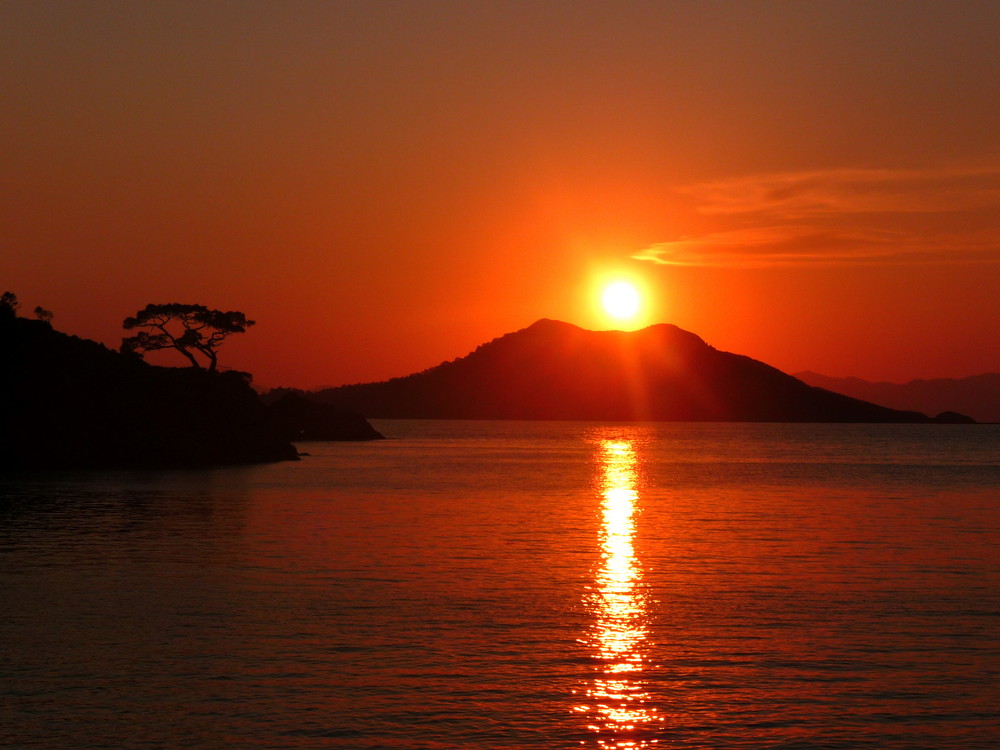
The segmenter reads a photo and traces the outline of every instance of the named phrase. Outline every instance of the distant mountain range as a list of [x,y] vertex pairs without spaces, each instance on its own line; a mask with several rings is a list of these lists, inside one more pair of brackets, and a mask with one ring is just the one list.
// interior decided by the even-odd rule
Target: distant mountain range
[[947,410],[957,411],[968,415],[981,422],[1000,422],[1000,373],[989,373],[958,379],[916,379],[904,384],[885,382],[871,382],[854,377],[841,378],[829,377],[808,370],[794,375],[809,384],[896,409],[913,410],[934,414]]
[[[572,324],[545,319],[482,345],[468,355],[415,374],[382,382],[342,386],[311,393],[314,399],[376,418],[431,418],[708,421],[829,422],[937,422],[919,412],[890,409],[813,386],[749,357],[718,351],[696,335],[664,323],[633,332],[584,330]],[[943,415],[940,421],[961,420],[959,415]]]

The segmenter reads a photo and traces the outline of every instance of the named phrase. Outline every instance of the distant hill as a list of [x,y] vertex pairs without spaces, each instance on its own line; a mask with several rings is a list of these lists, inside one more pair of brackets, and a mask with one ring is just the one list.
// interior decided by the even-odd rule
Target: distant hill
[[933,414],[948,410],[960,412],[968,415],[981,422],[1000,422],[1000,373],[990,373],[958,379],[916,379],[904,384],[885,382],[871,382],[854,377],[836,378],[807,371],[794,375],[809,384],[897,409],[911,409]]
[[772,367],[745,356],[718,351],[693,334],[664,323],[633,332],[585,330],[571,324],[543,319],[529,327],[486,343],[468,355],[415,374],[383,382],[342,386],[313,393],[315,399],[377,418],[426,418],[823,422],[933,422],[918,412],[893,410],[811,386]]

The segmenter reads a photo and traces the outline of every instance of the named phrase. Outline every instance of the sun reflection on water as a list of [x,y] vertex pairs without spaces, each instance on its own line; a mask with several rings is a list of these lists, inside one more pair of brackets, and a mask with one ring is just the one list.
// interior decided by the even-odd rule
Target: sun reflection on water
[[638,467],[632,440],[620,439],[602,439],[599,444],[599,461],[602,493],[601,564],[595,575],[594,587],[588,592],[587,604],[594,617],[588,644],[597,665],[597,672],[585,689],[590,704],[577,706],[577,711],[588,716],[588,728],[597,734],[597,746],[607,748],[644,748],[657,744],[654,734],[661,721],[656,709],[648,705],[649,696],[642,678],[644,659],[643,647],[647,634],[647,600],[641,585],[642,572],[633,545],[638,496],[637,487]]

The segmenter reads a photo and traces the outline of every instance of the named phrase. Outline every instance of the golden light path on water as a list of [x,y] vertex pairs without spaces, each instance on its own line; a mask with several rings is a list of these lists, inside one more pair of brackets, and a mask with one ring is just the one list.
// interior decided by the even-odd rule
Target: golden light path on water
[[594,617],[589,645],[598,664],[598,671],[585,690],[590,702],[575,709],[589,718],[588,728],[597,734],[597,746],[607,748],[644,748],[658,743],[650,737],[661,722],[656,709],[646,704],[649,698],[641,677],[644,666],[643,644],[646,638],[647,602],[641,587],[642,572],[636,557],[633,542],[637,509],[637,461],[632,442],[625,439],[606,439],[599,442],[602,499],[601,564],[595,575],[594,587],[589,593],[587,603]]

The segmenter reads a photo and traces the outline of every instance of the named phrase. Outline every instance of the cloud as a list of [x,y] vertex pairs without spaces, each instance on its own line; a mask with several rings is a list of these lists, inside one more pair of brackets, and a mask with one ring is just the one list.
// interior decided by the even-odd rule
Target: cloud
[[926,170],[877,170],[847,169],[762,175],[696,184],[680,190],[693,201],[698,213],[718,228],[706,233],[685,235],[658,242],[633,255],[634,259],[675,266],[761,266],[802,264],[984,262],[1000,262],[1000,169],[950,169]]

